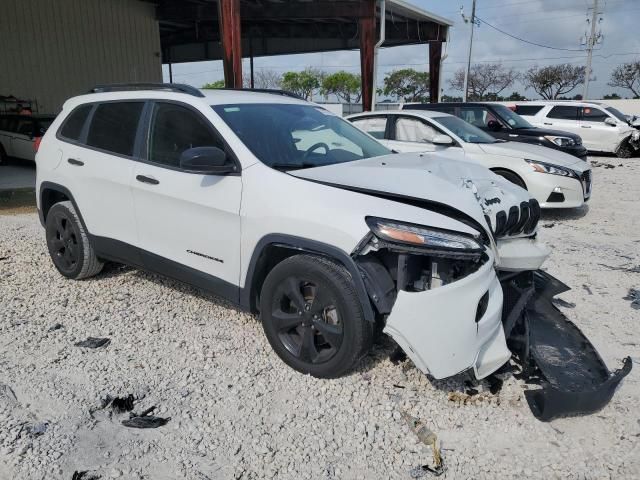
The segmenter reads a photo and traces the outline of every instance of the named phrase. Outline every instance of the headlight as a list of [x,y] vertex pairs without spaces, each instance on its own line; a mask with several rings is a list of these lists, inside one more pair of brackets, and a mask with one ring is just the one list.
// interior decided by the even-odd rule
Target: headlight
[[561,147],[568,147],[575,146],[576,142],[572,138],[561,136],[545,136],[544,138],[548,140]]
[[525,159],[526,162],[530,164],[535,171],[542,173],[546,173],[550,174],[563,176],[568,177],[577,177],[574,171],[570,169],[533,160]]
[[419,247],[463,252],[464,251],[470,252],[484,251],[479,236],[475,237],[469,234],[428,227],[372,217],[366,217],[366,221],[369,227],[375,235],[381,239],[391,242],[413,245]]

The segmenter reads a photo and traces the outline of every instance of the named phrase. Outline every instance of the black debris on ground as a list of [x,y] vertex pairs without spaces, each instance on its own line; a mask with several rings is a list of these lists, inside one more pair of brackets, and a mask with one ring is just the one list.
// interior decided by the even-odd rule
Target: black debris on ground
[[593,295],[593,293],[589,286],[585,284],[583,284],[582,287],[589,295]]
[[134,406],[134,395],[130,394],[125,397],[116,397],[112,399],[111,403],[112,409],[119,413],[128,412],[132,411]]
[[638,289],[630,288],[628,293],[627,296],[623,297],[624,300],[630,300],[631,302],[630,306],[634,309],[640,310],[640,289]]
[[407,357],[406,353],[402,350],[400,346],[396,347],[394,351],[390,354],[389,359],[394,365],[397,365],[405,361]]
[[48,332],[52,332],[63,328],[65,327],[63,325],[59,323],[55,323],[55,324],[50,327],[49,326]]
[[133,413],[130,414],[130,418],[127,420],[123,420],[122,423],[124,426],[132,428],[157,428],[166,425],[169,421],[171,417],[164,418],[148,415],[157,408],[154,405],[138,415]]
[[108,345],[110,342],[110,338],[104,338],[88,337],[86,340],[75,343],[75,346],[79,347],[95,349]]
[[640,265],[635,266],[631,267],[619,266],[612,266],[600,263],[599,265],[603,266],[611,270],[621,271],[631,273],[640,273]]
[[499,378],[494,375],[492,375],[487,378],[487,380],[489,384],[490,393],[494,395],[498,394],[501,390],[503,386],[503,380]]
[[551,228],[555,227],[556,223],[552,223],[554,222],[550,223],[544,224],[541,226],[544,228]]
[[87,471],[75,471],[72,476],[72,480],[100,480],[101,476]]
[[555,305],[560,306],[566,308],[575,308],[576,304],[572,302],[568,302],[560,298],[553,298],[552,301]]
[[468,380],[464,382],[465,388],[465,393],[470,396],[473,396],[478,394],[479,392],[470,381],[469,382]]
[[434,469],[427,465],[423,465],[412,468],[409,472],[410,477],[416,479],[424,477],[429,474],[436,477],[442,475],[446,470],[442,467]]

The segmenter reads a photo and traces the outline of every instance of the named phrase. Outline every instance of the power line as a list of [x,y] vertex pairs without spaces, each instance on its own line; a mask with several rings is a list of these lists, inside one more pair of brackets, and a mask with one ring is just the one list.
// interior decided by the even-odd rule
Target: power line
[[555,47],[541,44],[527,40],[509,33],[487,22],[476,15],[476,19],[479,21],[501,33],[517,40],[533,45],[544,48],[563,51],[580,52],[584,52],[586,49],[571,49]]

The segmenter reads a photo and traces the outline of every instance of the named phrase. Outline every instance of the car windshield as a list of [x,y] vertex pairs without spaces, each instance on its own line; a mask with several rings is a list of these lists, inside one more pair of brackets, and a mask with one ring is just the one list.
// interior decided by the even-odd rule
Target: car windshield
[[294,104],[228,104],[211,106],[216,112],[260,161],[273,168],[284,170],[322,166],[391,154],[391,151],[343,119],[318,106]]
[[619,120],[625,123],[629,123],[629,118],[624,114],[615,108],[613,107],[606,107],[605,110],[614,116]]
[[531,124],[519,115],[507,107],[503,105],[493,105],[495,112],[514,129],[527,128],[532,128]]
[[470,143],[495,143],[499,141],[482,130],[472,125],[457,117],[451,116],[443,116],[441,117],[435,117],[431,119],[449,130],[465,142]]

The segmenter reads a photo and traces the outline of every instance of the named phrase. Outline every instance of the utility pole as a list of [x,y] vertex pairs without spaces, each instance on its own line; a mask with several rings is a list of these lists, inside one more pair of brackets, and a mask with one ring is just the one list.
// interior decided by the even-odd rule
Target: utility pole
[[596,27],[599,22],[598,15],[602,14],[603,12],[598,11],[598,6],[599,0],[595,0],[592,8],[591,27],[590,35],[586,39],[586,45],[588,54],[585,75],[585,79],[583,95],[583,100],[588,100],[588,92],[590,79],[592,72],[592,58],[593,50],[596,44],[600,43],[602,37],[601,32],[596,32]]
[[461,14],[464,21],[471,24],[470,38],[469,42],[467,67],[465,72],[463,92],[463,101],[466,102],[467,101],[468,87],[468,83],[470,72],[471,59],[474,28],[476,24],[475,9],[476,11],[476,0],[472,0],[472,12],[469,20],[464,14],[462,7],[461,8]]

